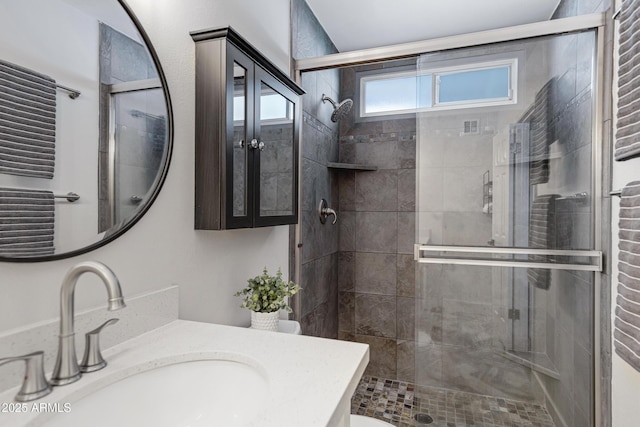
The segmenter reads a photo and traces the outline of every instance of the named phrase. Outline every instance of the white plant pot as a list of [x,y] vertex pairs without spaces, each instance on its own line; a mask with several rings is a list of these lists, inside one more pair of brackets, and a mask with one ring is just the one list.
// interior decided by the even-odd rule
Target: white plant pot
[[251,311],[251,328],[261,330],[271,331],[276,332],[278,329],[279,315],[279,311],[268,313],[264,313]]

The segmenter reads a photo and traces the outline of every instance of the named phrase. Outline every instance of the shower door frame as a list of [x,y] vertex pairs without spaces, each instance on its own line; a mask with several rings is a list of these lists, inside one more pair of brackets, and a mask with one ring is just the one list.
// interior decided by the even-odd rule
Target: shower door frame
[[[297,83],[302,85],[302,73],[407,58],[417,57],[422,54],[531,38],[591,30],[596,30],[596,53],[593,69],[595,73],[594,83],[592,137],[592,179],[591,186],[593,217],[594,224],[592,230],[593,251],[603,251],[603,151],[610,146],[610,139],[602,134],[605,103],[605,56],[605,29],[608,13],[596,13],[516,26],[395,45],[340,53],[305,59],[295,60],[293,64],[293,72]],[[599,403],[603,394],[601,352],[601,320],[609,321],[600,314],[601,304],[602,273],[607,271],[603,268],[594,272],[593,333],[593,413],[594,426],[599,427],[602,423],[602,409]],[[300,282],[302,257],[301,220],[295,227],[295,240],[291,239],[292,247],[291,252],[295,254],[292,274],[297,282]],[[299,123],[300,144],[303,143],[302,123]],[[300,307],[299,298],[294,300],[295,306]],[[303,171],[299,168],[299,181]],[[610,420],[610,410],[605,416]],[[299,150],[299,162],[303,151]],[[298,200],[299,205],[302,199],[300,194]],[[298,212],[303,212],[300,205]],[[301,185],[298,191],[302,191]]]

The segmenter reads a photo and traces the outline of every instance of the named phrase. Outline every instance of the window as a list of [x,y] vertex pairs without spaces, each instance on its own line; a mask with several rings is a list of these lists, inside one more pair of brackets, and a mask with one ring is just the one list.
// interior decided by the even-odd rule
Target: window
[[517,58],[506,60],[471,64],[426,70],[404,70],[382,73],[378,71],[360,73],[358,77],[360,86],[360,117],[369,117],[412,113],[423,111],[516,104]]
[[[260,101],[260,109],[261,107],[260,118],[263,121],[271,121],[275,122],[290,121],[293,116],[292,106],[278,93],[274,93],[272,94],[262,94]],[[239,123],[244,120],[245,112],[245,100],[244,96],[238,95],[234,95],[233,110],[234,123]]]

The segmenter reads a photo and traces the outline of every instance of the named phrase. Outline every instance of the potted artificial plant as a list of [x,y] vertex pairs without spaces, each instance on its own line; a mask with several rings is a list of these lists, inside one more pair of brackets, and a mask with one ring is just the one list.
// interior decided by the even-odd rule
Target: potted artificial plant
[[248,285],[243,289],[234,295],[243,297],[242,307],[247,308],[251,311],[251,327],[255,329],[277,331],[278,327],[279,311],[284,310],[288,312],[292,311],[287,299],[297,293],[301,288],[292,281],[287,282],[282,279],[282,273],[279,268],[275,276],[270,276],[265,266],[261,275],[247,280]]

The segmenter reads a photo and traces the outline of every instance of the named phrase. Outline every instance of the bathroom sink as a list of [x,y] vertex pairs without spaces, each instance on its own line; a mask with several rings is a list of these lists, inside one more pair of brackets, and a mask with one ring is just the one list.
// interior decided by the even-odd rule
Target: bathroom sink
[[[76,382],[54,388],[53,392],[28,404],[25,411],[0,414],[0,426],[5,427],[75,426],[144,427],[202,427],[310,427],[345,426],[349,421],[350,401],[369,360],[369,348],[364,344],[281,333],[266,332],[247,328],[181,320],[175,321],[106,349],[103,355],[108,364],[104,369],[85,374]],[[0,402],[11,402],[19,390],[17,385],[0,393]]]
[[70,412],[58,414],[43,425],[50,427],[61,426],[152,426],[156,427],[238,426],[250,425],[266,407],[269,386],[266,377],[257,369],[244,363],[230,360],[194,360],[157,367],[132,375],[103,387],[80,399],[70,402]]

